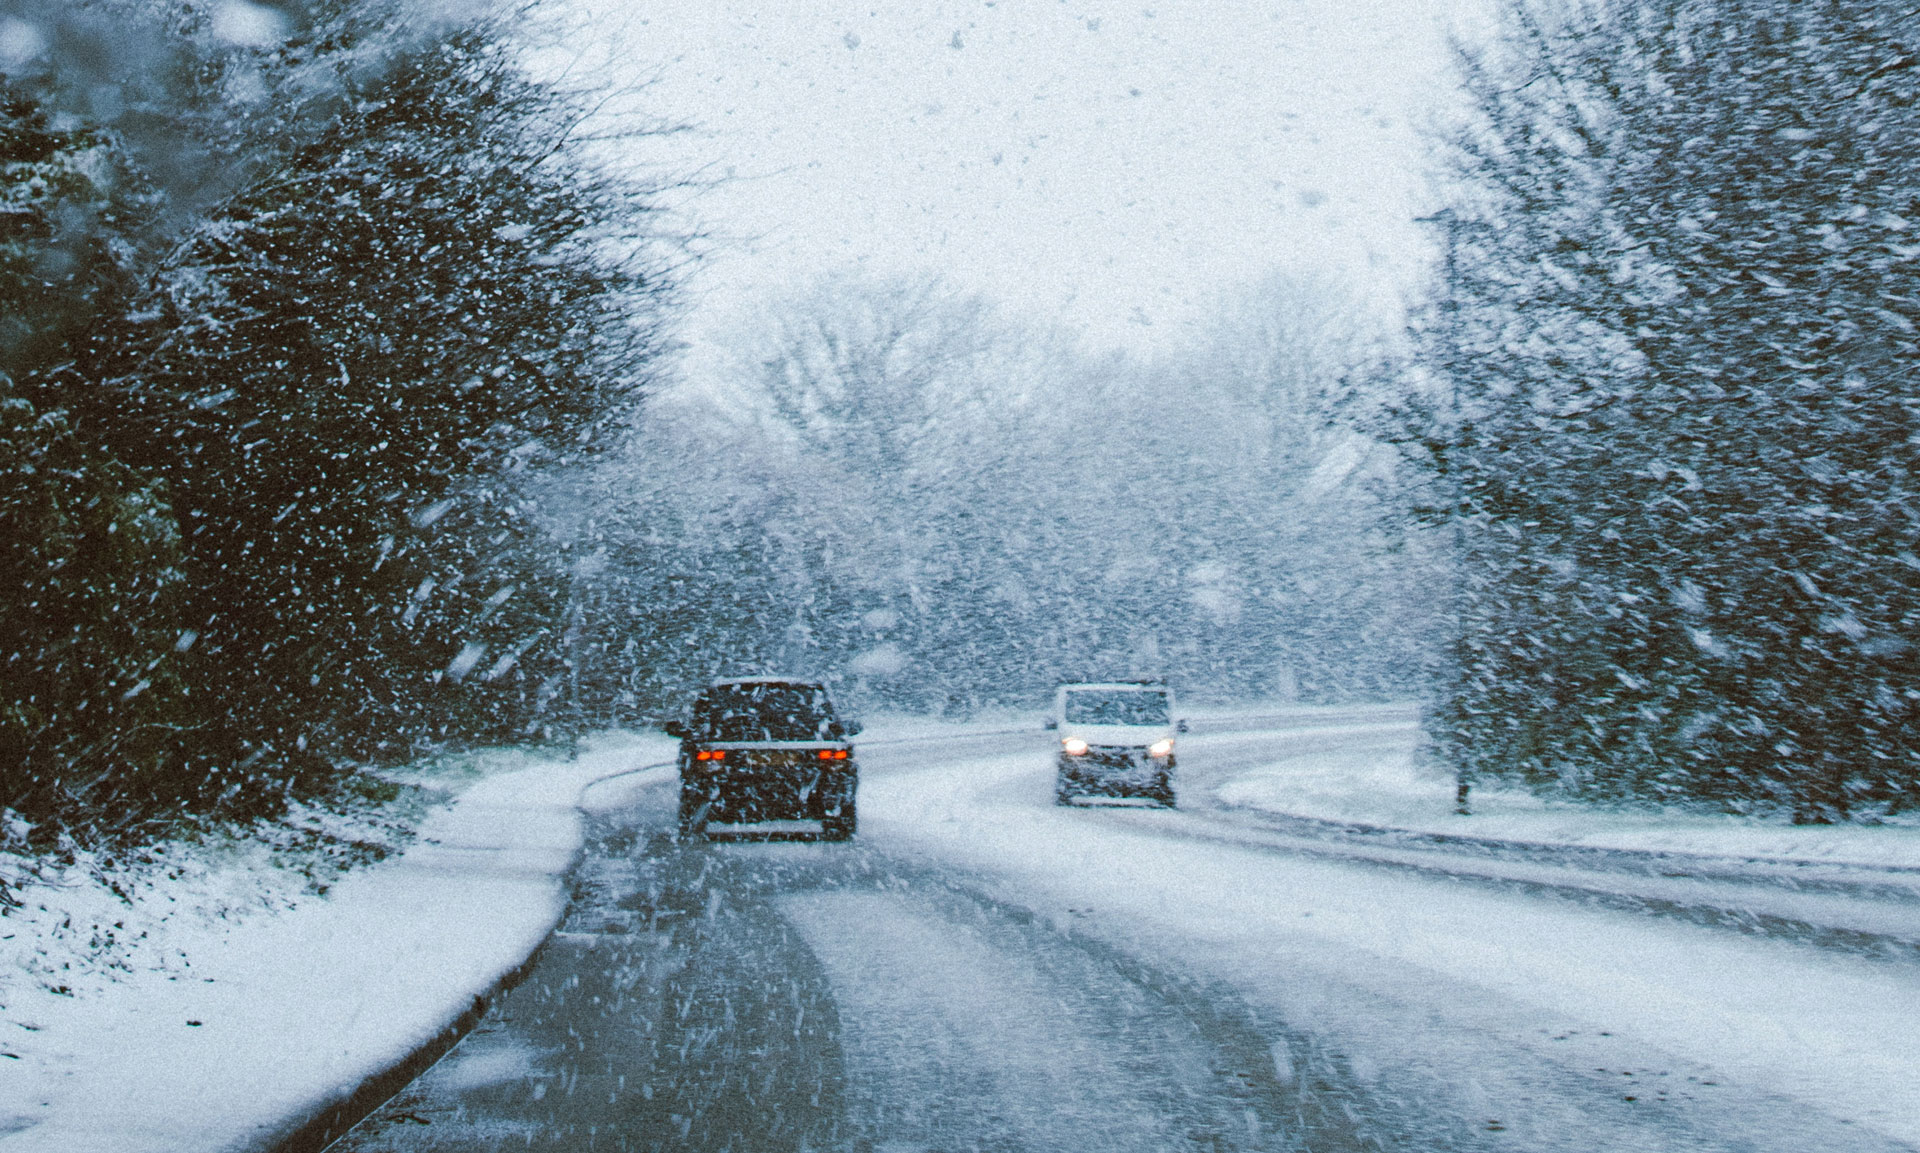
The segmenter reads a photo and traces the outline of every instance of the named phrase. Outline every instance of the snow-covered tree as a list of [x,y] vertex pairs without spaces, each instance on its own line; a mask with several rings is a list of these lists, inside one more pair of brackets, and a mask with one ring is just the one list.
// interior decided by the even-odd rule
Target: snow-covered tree
[[1423,332],[1433,386],[1410,407],[1412,435],[1461,543],[1460,631],[1435,735],[1466,778],[1502,773],[1583,796],[1777,803],[1810,820],[1884,811],[1920,800],[1920,688],[1909,657],[1920,601],[1913,551],[1915,275],[1909,232],[1920,189],[1920,136],[1911,16],[1893,5],[1714,0],[1553,4],[1514,0],[1503,40],[1463,61],[1476,115],[1453,141],[1458,200],[1441,218],[1446,280]]
[[1040,701],[1054,682],[1092,677],[1163,675],[1198,693],[1244,699],[1281,695],[1328,699],[1408,693],[1421,669],[1419,626],[1401,607],[1422,558],[1389,533],[1391,453],[1336,427],[1339,397],[1381,361],[1334,293],[1281,286],[1256,294],[1197,349],[1153,366],[1081,351],[1059,335],[1025,329],[982,302],[931,281],[873,282],[834,276],[782,303],[757,308],[722,370],[652,414],[655,436],[586,507],[630,510],[599,519],[626,618],[675,672],[635,695],[671,707],[675,690],[712,675],[753,669],[806,671],[840,678],[858,700],[951,713]]
[[[668,316],[667,243],[654,228],[650,190],[596,168],[570,139],[587,106],[522,69],[513,21],[343,0],[303,6],[161,5],[160,29],[180,41],[166,59],[204,63],[220,84],[184,86],[179,124],[213,123],[249,151],[223,170],[217,193],[155,173],[132,124],[84,108],[66,114],[112,145],[112,160],[166,209],[106,246],[124,272],[109,300],[74,312],[57,357],[42,355],[16,381],[22,423],[55,417],[78,445],[173,529],[154,538],[155,561],[172,573],[162,674],[180,689],[168,708],[179,743],[163,756],[93,765],[91,802],[129,812],[173,804],[271,813],[290,788],[328,788],[343,760],[401,755],[421,743],[540,733],[567,669],[572,559],[530,510],[543,476],[586,460],[627,436]],[[10,782],[1,803],[46,808],[72,796],[71,778],[36,772]],[[44,17],[42,105],[71,98],[58,47],[67,25]],[[99,692],[46,717],[29,740],[58,747],[76,710],[99,709]],[[81,643],[122,626],[82,616],[73,622]],[[238,13],[259,26],[224,27]]]

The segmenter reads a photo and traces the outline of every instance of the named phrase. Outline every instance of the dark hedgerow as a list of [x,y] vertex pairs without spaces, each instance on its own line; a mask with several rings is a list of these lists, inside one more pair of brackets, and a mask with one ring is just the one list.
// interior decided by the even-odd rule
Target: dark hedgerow
[[[67,410],[87,441],[164,493],[177,534],[180,587],[163,670],[182,686],[165,705],[189,736],[166,757],[108,764],[90,803],[128,813],[178,805],[241,815],[272,812],[286,795],[326,791],[345,763],[401,757],[423,745],[541,733],[563,663],[568,561],[531,516],[531,490],[540,478],[590,457],[625,435],[648,382],[670,305],[669,244],[654,228],[650,191],[583,161],[567,137],[584,115],[579,100],[524,73],[505,26],[485,20],[432,36],[399,37],[377,69],[365,69],[367,39],[391,34],[390,22],[340,20],[323,40],[287,48],[305,85],[333,58],[328,108],[176,244],[125,307],[97,319],[68,362],[28,383],[28,396]],[[7,779],[0,804],[46,810],[68,784],[37,761],[22,777]]]

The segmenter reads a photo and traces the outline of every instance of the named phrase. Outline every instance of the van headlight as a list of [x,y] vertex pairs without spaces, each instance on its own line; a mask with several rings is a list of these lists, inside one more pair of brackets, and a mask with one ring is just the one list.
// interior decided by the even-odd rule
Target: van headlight
[[1149,754],[1155,758],[1165,758],[1171,756],[1174,746],[1174,742],[1170,737],[1154,743],[1148,749]]
[[1067,755],[1074,756],[1084,755],[1088,752],[1089,746],[1085,740],[1075,737],[1069,737],[1062,740],[1062,748]]

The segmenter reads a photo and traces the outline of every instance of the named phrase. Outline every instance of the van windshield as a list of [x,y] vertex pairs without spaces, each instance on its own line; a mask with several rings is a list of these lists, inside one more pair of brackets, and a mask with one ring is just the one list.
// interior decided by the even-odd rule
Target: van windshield
[[1162,690],[1139,689],[1101,689],[1097,690],[1072,690],[1066,693],[1064,721],[1071,724],[1145,725],[1163,725],[1169,723],[1170,712],[1167,694]]
[[716,686],[695,701],[691,726],[698,739],[729,742],[833,740],[839,737],[828,695],[822,686],[799,683],[750,683]]

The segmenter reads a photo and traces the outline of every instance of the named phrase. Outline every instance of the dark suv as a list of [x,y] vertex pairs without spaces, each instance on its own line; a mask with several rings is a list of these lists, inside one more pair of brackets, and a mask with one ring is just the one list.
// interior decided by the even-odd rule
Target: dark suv
[[695,700],[687,722],[668,722],[663,731],[681,740],[678,764],[680,779],[679,827],[683,837],[704,834],[709,822],[739,824],[776,820],[818,820],[825,840],[846,840],[855,833],[857,768],[849,738],[859,733],[859,724],[839,719],[824,685],[813,681],[772,677],[717,680]]

